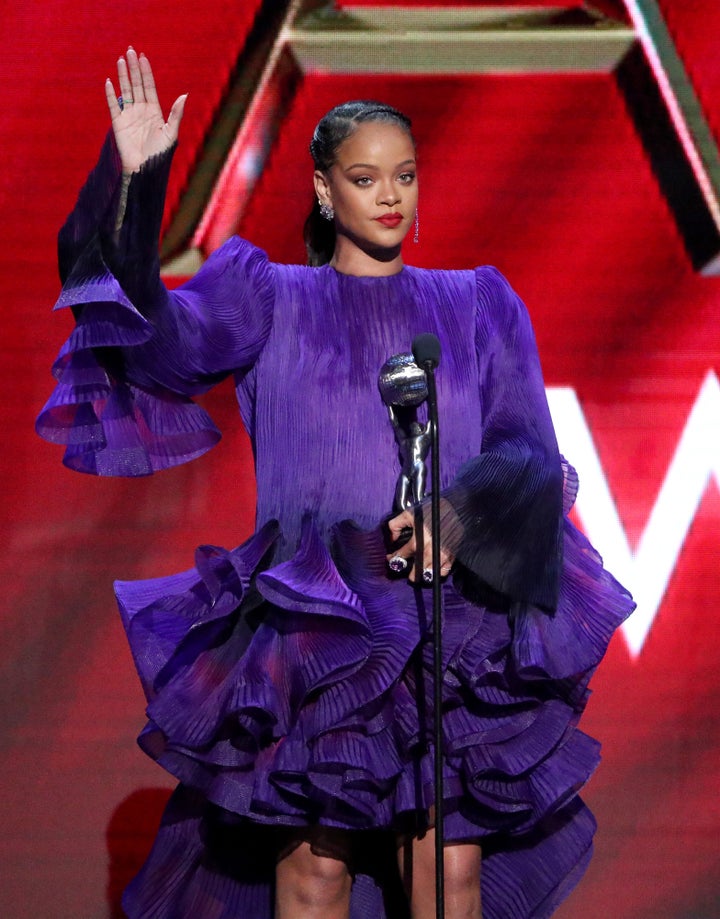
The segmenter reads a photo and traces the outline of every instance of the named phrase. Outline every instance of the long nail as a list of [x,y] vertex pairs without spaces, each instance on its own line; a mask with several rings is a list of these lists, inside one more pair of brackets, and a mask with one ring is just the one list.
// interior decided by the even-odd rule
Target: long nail
[[408,561],[403,557],[398,555],[391,558],[388,562],[388,568],[395,573],[402,573],[408,568]]

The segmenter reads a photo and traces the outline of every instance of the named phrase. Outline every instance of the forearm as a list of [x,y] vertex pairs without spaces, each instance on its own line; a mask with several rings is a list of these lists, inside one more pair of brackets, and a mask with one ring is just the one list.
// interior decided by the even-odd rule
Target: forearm
[[123,172],[119,191],[114,228],[114,239],[117,244],[119,235],[124,219],[127,207],[129,189],[133,174]]
[[104,226],[100,239],[103,258],[137,309],[149,319],[159,307],[159,301],[164,300],[165,290],[160,280],[159,240],[165,202],[165,197],[175,146],[152,157],[137,172],[120,174],[113,204],[113,217],[111,233]]
[[79,193],[74,207],[68,216],[58,235],[58,265],[61,282],[64,284],[90,246],[97,243],[101,238],[112,236],[122,176],[121,163],[112,134],[108,133],[95,166],[89,174]]

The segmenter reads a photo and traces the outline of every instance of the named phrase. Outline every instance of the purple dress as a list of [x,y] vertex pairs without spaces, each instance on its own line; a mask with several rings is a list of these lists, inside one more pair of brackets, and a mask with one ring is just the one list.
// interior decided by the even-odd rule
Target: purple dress
[[119,184],[118,155],[109,141],[60,237],[61,295],[57,306],[72,306],[78,323],[54,367],[58,385],[37,422],[42,436],[67,445],[65,461],[72,469],[103,475],[142,475],[195,458],[215,443],[220,433],[191,398],[232,372],[240,411],[255,450],[258,530],[239,548],[199,547],[193,568],[171,577],[115,585],[120,609],[149,705],[141,747],[179,780],[148,861],[124,897],[128,916],[169,919],[185,916],[271,918],[274,854],[284,828],[319,826],[354,830],[353,916],[400,917],[393,854],[395,833],[422,831],[433,797],[431,600],[428,592],[388,577],[380,523],[391,510],[400,461],[391,422],[378,390],[378,369],[422,332],[433,332],[443,345],[437,377],[441,416],[442,490],[459,536],[454,574],[444,585],[444,742],[447,839],[480,841],[485,919],[548,917],[577,882],[590,858],[595,821],[577,794],[598,763],[598,743],[577,729],[589,682],[614,630],[634,608],[628,593],[602,568],[601,559],[566,516],[577,488],[573,471],[558,454],[529,318],[521,302],[497,270],[436,271],[408,268],[390,277],[347,277],[332,269],[272,264],[262,251],[237,238],[223,245],[188,284],[169,294],[159,280],[156,243],[170,156],[157,158],[132,180],[123,227],[113,239]]

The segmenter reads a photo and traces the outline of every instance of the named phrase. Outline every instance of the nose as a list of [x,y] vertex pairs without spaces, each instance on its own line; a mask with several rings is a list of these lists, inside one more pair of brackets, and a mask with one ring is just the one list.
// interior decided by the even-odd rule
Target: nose
[[378,188],[377,204],[382,205],[395,206],[401,199],[400,191],[393,181],[381,182]]

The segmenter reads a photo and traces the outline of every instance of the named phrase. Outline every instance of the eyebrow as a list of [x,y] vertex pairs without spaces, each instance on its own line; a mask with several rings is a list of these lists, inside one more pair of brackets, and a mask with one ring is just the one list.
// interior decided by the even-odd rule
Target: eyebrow
[[[355,163],[348,166],[344,169],[345,172],[349,171],[355,168],[363,168],[367,169],[376,170],[380,167],[374,164],[359,163]],[[407,165],[416,163],[416,159],[408,159],[398,164],[395,168],[400,168]]]

